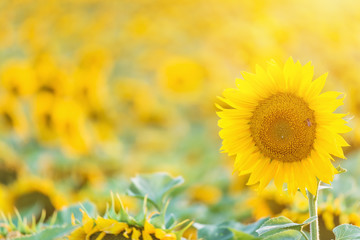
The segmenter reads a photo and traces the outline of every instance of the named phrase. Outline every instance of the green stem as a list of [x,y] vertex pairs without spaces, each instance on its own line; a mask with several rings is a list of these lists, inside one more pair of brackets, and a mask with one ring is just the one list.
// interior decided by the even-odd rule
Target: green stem
[[309,239],[303,230],[301,229],[300,231],[303,236],[306,240],[310,240]]
[[[317,203],[318,189],[318,185],[317,187],[317,191],[315,196],[313,195],[307,190],[307,194],[309,202],[309,211],[310,217],[316,216],[317,217],[316,220],[311,223],[310,224],[310,234],[311,240],[319,240],[319,228],[317,212]],[[319,183],[318,184],[319,186]]]

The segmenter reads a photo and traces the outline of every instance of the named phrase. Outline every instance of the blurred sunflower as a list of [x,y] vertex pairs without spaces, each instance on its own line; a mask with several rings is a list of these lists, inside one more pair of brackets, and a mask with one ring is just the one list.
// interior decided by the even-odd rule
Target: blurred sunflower
[[15,133],[22,138],[26,137],[28,133],[28,124],[27,119],[22,107],[21,103],[17,97],[7,94],[3,94],[5,95],[0,95],[0,131],[4,133]]
[[97,71],[104,70],[109,64],[111,59],[110,58],[109,49],[97,46],[87,45],[78,53],[78,66],[84,70],[88,71],[89,70],[93,70]]
[[90,138],[86,129],[86,116],[84,110],[81,105],[76,101],[72,99],[59,99],[54,106],[53,111],[53,115],[55,130],[59,138],[63,148],[67,153],[74,154],[87,154],[90,150]]
[[189,194],[191,199],[196,202],[200,202],[208,205],[212,205],[217,203],[221,200],[222,196],[222,192],[220,188],[219,187],[207,184],[202,184],[204,185],[196,185],[192,186],[189,190]]
[[103,105],[106,98],[109,95],[106,90],[106,79],[104,75],[101,71],[90,69],[91,70],[85,69],[77,69],[73,74],[73,78],[74,86],[73,93],[74,97],[82,103],[89,109],[93,108],[97,108]]
[[0,185],[0,206],[1,212],[6,213],[10,213],[12,211],[13,207],[9,199],[9,192],[7,187],[5,186]]
[[37,91],[41,93],[42,92],[46,92],[58,96],[66,96],[70,94],[73,88],[70,79],[68,75],[53,56],[49,52],[45,52],[35,56],[34,63],[34,68],[38,85]]
[[13,61],[7,63],[2,70],[0,78],[2,87],[6,89],[8,93],[10,93],[16,96],[25,96],[31,94],[35,91],[37,86],[37,82],[35,77],[35,73],[32,67],[28,62],[22,61]]
[[15,150],[10,147],[7,143],[0,141],[0,185],[8,186],[9,185],[16,181],[22,173],[24,173],[26,167],[23,163],[18,155]]
[[253,209],[253,214],[256,220],[265,217],[276,217],[282,215],[284,210],[288,208],[289,208],[293,201],[293,199],[286,195],[279,195],[276,190],[277,189],[270,189],[260,193],[260,196],[254,196],[247,201],[248,205]]
[[65,206],[66,202],[65,198],[58,192],[53,184],[50,180],[37,178],[35,177],[24,176],[15,182],[9,187],[9,198],[12,206],[19,210],[19,212],[27,211],[32,210],[34,214],[39,220],[43,208],[46,212],[46,218],[50,217],[55,211],[60,209],[61,207]]
[[168,99],[175,100],[181,102],[192,102],[198,100],[202,95],[205,91],[207,73],[204,67],[194,60],[182,57],[175,57],[166,61],[160,68],[158,72],[158,84],[163,93]]
[[147,127],[151,125],[152,126],[156,126],[165,127],[174,124],[178,117],[172,107],[160,102],[156,93],[150,84],[144,81],[136,79],[124,78],[120,78],[114,85],[113,91],[112,93],[119,105],[122,109],[121,113],[125,112],[127,117],[121,116],[122,121],[130,120],[132,124],[137,123],[144,125]]
[[334,199],[331,194],[324,203],[319,204],[318,214],[319,216],[319,227],[321,236],[327,239],[334,239],[335,237],[333,232],[333,228],[342,224],[350,224],[360,226],[360,217],[357,213],[359,212],[359,208],[350,210],[351,208],[346,209],[342,208],[341,203],[344,203],[346,201],[343,197],[339,197]]
[[50,92],[46,91],[42,91],[35,95],[32,106],[32,117],[35,124],[35,128],[37,137],[40,142],[44,144],[49,144],[53,143],[57,139],[56,128],[55,130],[53,110],[56,101],[56,97]]
[[280,192],[283,188],[283,184],[287,182],[287,189],[292,196],[298,188],[306,195],[305,189],[309,190],[312,194],[316,194],[318,179],[329,184],[337,170],[332,165],[333,155],[337,157],[344,158],[342,147],[348,145],[340,134],[350,131],[349,127],[345,125],[346,121],[342,119],[345,115],[332,113],[343,103],[343,99],[337,99],[342,93],[334,92],[320,93],[325,83],[327,74],[321,76],[312,82],[313,68],[310,63],[303,66],[298,62],[294,63],[291,57],[284,65],[273,61],[269,62],[266,69],[257,66],[255,74],[243,73],[244,80],[237,80],[237,89],[226,89],[223,94],[225,98],[219,98],[229,106],[225,107],[217,105],[220,110],[217,114],[220,116],[219,125],[222,129],[219,136],[223,139],[222,150],[230,155],[236,155],[235,170],[238,170],[240,175],[250,173],[249,185],[259,183],[259,190],[264,189],[272,179]]

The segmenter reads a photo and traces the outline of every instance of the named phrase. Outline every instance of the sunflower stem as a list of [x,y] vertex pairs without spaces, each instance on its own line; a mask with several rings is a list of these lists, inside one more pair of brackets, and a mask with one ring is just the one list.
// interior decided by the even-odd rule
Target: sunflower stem
[[311,240],[319,240],[319,228],[317,212],[317,203],[318,191],[319,181],[318,184],[315,196],[307,190],[307,194],[309,202],[309,211],[310,217],[312,217],[316,216],[316,220],[310,223],[310,234]]

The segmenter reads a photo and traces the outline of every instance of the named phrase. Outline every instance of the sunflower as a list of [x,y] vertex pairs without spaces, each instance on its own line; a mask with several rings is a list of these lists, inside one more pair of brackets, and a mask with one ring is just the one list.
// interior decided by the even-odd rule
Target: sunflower
[[84,211],[83,214],[83,227],[78,229],[72,233],[69,239],[72,240],[97,239],[97,240],[116,239],[126,239],[139,240],[139,239],[150,240],[156,239],[163,240],[176,240],[176,235],[172,233],[166,233],[164,230],[155,228],[149,221],[145,221],[144,226],[133,226],[125,222],[120,222],[116,220],[112,219],[107,219],[102,217],[98,217],[95,219],[90,218]]
[[50,92],[42,91],[35,95],[32,105],[32,118],[34,123],[34,127],[36,130],[36,134],[38,139],[41,143],[49,145],[49,144],[54,143],[57,138],[57,135],[55,130],[54,121],[53,111],[56,101],[56,97]]
[[169,59],[158,69],[158,77],[157,82],[164,95],[170,100],[180,101],[185,102],[193,102],[199,100],[202,95],[204,94],[204,90],[207,86],[207,73],[204,67],[196,61],[183,57],[174,57]]
[[44,52],[38,53],[35,57],[33,64],[34,64],[34,68],[38,84],[37,93],[47,93],[51,94],[55,96],[66,96],[70,94],[72,90],[72,80],[69,75],[64,69],[59,61],[52,56],[50,52]]
[[12,94],[15,96],[25,96],[31,94],[36,90],[37,84],[35,76],[35,72],[33,71],[32,67],[28,62],[22,61],[11,61],[2,69],[0,77],[1,80],[0,83],[3,88],[7,90],[7,92]]
[[14,133],[23,140],[28,136],[28,123],[26,115],[23,109],[23,106],[17,97],[9,94],[1,94],[0,97],[0,132],[9,134]]
[[19,175],[23,174],[25,172],[26,168],[17,153],[15,149],[12,148],[9,144],[4,141],[0,141],[0,185],[6,186],[10,185],[18,179]]
[[59,99],[56,103],[53,108],[53,121],[55,130],[58,135],[64,151],[71,155],[78,155],[87,154],[90,150],[90,137],[86,127],[86,118],[85,111],[80,103],[73,99]]
[[325,202],[321,202],[318,208],[319,224],[320,234],[326,239],[331,239],[335,237],[332,231],[334,228],[342,224],[351,224],[356,226],[360,226],[359,206],[356,204],[352,206],[346,205],[345,201],[344,196],[340,196],[335,198],[333,195],[328,195]]
[[219,136],[223,139],[222,150],[232,156],[236,155],[235,164],[235,171],[239,171],[240,175],[250,173],[250,177],[247,184],[252,185],[258,183],[258,189],[262,190],[273,178],[277,188],[280,192],[286,182],[288,191],[292,196],[299,188],[304,195],[307,188],[312,194],[316,194],[318,179],[326,183],[330,183],[337,171],[332,164],[333,156],[344,158],[342,147],[349,146],[340,134],[351,130],[345,123],[344,114],[333,113],[343,102],[343,98],[337,99],[342,94],[334,91],[320,94],[325,83],[327,74],[322,75],[313,82],[313,66],[309,63],[303,66],[298,62],[294,63],[290,57],[284,65],[273,60],[268,63],[266,70],[257,65],[255,74],[242,72],[244,79],[237,80],[237,89],[227,89],[223,92],[224,98],[219,97],[227,106],[216,105],[220,110],[218,114],[220,118],[219,125],[222,129]]
[[1,212],[7,213],[11,211],[12,207],[9,200],[9,193],[7,187],[0,184],[0,206]]
[[[81,209],[80,210],[83,214],[81,226],[73,231],[69,236],[69,240],[83,240],[87,239],[94,240],[109,240],[114,239],[125,240],[129,239],[134,240],[179,240],[183,234],[192,224],[192,222],[186,226],[182,227],[187,221],[185,221],[175,225],[170,229],[162,228],[165,224],[162,220],[159,222],[158,213],[154,213],[147,216],[147,198],[144,199],[143,211],[136,217],[129,216],[119,196],[117,196],[120,204],[120,210],[116,213],[114,199],[112,194],[112,205],[106,212],[104,217],[98,216],[96,219],[89,216],[86,212]],[[153,222],[153,218],[157,218],[157,222]],[[177,228],[177,231],[173,230]],[[74,223],[75,225],[75,218]]]
[[209,205],[213,205],[217,203],[221,200],[222,196],[222,192],[220,188],[219,187],[208,184],[199,184],[190,188],[189,195],[190,193],[191,198],[194,202],[198,202],[203,203]]
[[14,183],[9,187],[9,200],[12,205],[21,212],[26,211],[30,209],[34,209],[37,211],[35,214],[38,220],[41,216],[41,212],[43,208],[46,212],[46,219],[52,215],[56,211],[66,205],[66,201],[59,191],[58,192],[53,184],[50,180],[33,177],[23,176]]
[[253,212],[254,218],[259,219],[265,217],[276,217],[282,215],[285,210],[290,207],[294,200],[294,199],[287,195],[283,194],[281,195],[277,194],[275,187],[271,186],[271,188],[267,189],[260,193],[260,195],[255,195],[248,200],[247,203],[251,208]]

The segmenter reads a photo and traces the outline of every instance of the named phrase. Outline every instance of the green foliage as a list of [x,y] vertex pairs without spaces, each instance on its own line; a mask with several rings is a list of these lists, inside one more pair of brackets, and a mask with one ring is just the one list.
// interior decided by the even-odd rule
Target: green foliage
[[233,234],[233,239],[236,240],[253,240],[260,239],[251,235],[250,234],[235,230],[236,229],[230,229]]
[[129,186],[128,193],[131,196],[140,197],[138,198],[143,198],[147,196],[149,201],[159,210],[163,209],[165,203],[171,191],[176,187],[180,185],[184,182],[183,178],[181,177],[172,178],[169,174],[165,173],[157,173],[153,174],[144,174],[138,175],[134,178],[131,179],[131,185]]
[[[303,227],[307,225],[316,220],[316,217],[312,217],[308,219],[301,224],[295,223],[285,217],[281,216],[279,217],[273,218],[267,221],[256,231],[261,237],[265,237],[267,239],[275,239],[273,235],[279,236],[280,233],[283,232],[290,230],[301,231]],[[294,235],[295,234],[291,231],[292,232],[284,233],[284,236],[290,235]],[[300,231],[298,233],[301,235]]]
[[360,228],[356,226],[349,224],[345,224],[338,226],[333,229],[334,235],[335,233],[336,240],[360,240]]
[[305,238],[303,236],[299,231],[295,230],[284,230],[286,231],[278,232],[276,233],[267,237],[261,239],[266,240],[301,240]]
[[14,239],[17,240],[55,240],[64,237],[76,228],[76,226],[68,225],[64,225],[66,226],[55,226],[49,227],[35,234],[28,236],[21,237]]
[[45,211],[43,211],[40,219],[37,223],[35,220],[35,217],[33,217],[30,224],[28,224],[27,217],[22,217],[17,211],[17,216],[16,221],[3,217],[5,221],[2,226],[8,226],[0,228],[0,235],[7,236],[8,232],[7,227],[11,231],[20,232],[22,236],[14,239],[23,240],[53,240],[64,237],[77,227],[72,225],[72,216],[74,216],[76,222],[81,222],[82,214],[80,211],[80,207],[87,212],[91,216],[96,216],[96,211],[95,206],[90,202],[85,202],[81,204],[77,204],[64,208],[56,213],[44,224],[45,215]]
[[256,231],[262,224],[268,220],[268,218],[264,218],[252,224],[245,225],[235,222],[225,222],[220,224],[208,225],[195,224],[195,227],[198,228],[198,237],[203,239],[210,240],[228,240],[232,239],[236,240],[240,239],[249,240],[260,239],[258,234]]
[[95,217],[96,213],[96,208],[94,204],[88,201],[85,201],[85,202],[73,205],[72,205],[61,210],[56,213],[56,219],[53,224],[56,225],[71,224],[72,215],[73,215],[76,221],[81,222],[82,216],[82,212],[81,214],[80,209],[82,209],[87,212],[89,216],[91,216]]
[[209,240],[229,240],[233,239],[233,233],[226,227],[219,225],[202,225],[196,224],[198,225],[194,225],[199,229],[198,232],[198,237],[201,238]]

